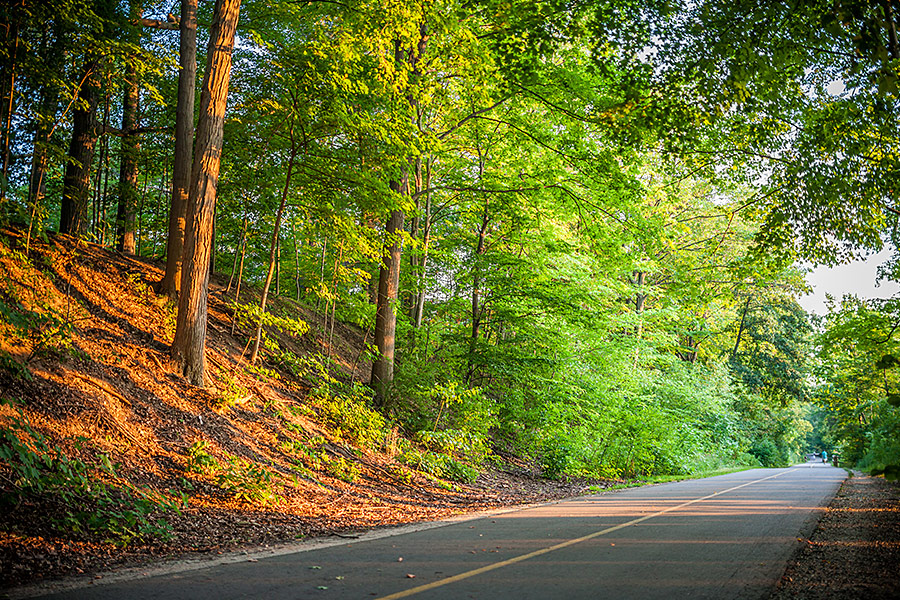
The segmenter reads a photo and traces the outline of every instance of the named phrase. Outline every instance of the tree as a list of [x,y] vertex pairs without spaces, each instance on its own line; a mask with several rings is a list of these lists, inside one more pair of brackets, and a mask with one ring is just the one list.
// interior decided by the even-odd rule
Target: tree
[[197,0],[182,0],[179,24],[179,67],[175,143],[171,197],[168,224],[166,260],[166,270],[159,290],[171,298],[176,297],[180,285],[181,269],[185,230],[185,212],[191,175],[196,71],[196,22]]
[[[138,158],[140,150],[139,135],[137,131],[138,122],[140,84],[138,78],[137,55],[126,56],[123,87],[120,172],[119,179],[119,195],[116,222],[117,250],[132,255],[135,251],[135,226],[138,195]],[[141,12],[140,4],[132,0],[130,10],[132,18],[136,18]],[[139,30],[135,27],[131,37],[139,38]]]
[[217,0],[210,32],[206,71],[203,83],[189,198],[186,213],[185,241],[175,337],[172,347],[173,356],[179,364],[183,375],[194,385],[203,386],[206,382],[205,344],[207,321],[207,300],[211,249],[217,187],[223,143],[223,130],[235,34],[239,16],[241,0]]
[[95,146],[99,135],[99,126],[96,116],[96,111],[99,98],[99,77],[100,61],[98,57],[86,58],[76,85],[79,103],[73,114],[73,127],[64,179],[59,232],[81,237],[87,234],[89,222],[88,213],[90,176]]

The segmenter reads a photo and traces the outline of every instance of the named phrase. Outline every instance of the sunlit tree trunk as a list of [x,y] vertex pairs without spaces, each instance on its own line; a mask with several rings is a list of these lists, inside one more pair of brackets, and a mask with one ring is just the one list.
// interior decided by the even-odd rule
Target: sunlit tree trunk
[[[374,333],[374,340],[378,353],[373,363],[370,383],[375,391],[377,401],[384,407],[388,402],[388,390],[393,382],[396,336],[397,305],[399,298],[399,282],[401,263],[401,233],[404,227],[405,213],[401,210],[393,210],[386,225],[387,244],[383,254],[383,260],[379,273],[379,282]],[[420,36],[416,46],[407,53],[398,41],[395,45],[394,61],[399,65],[406,61],[414,81],[420,74],[417,62],[424,53],[428,38],[426,27],[424,23],[420,27]],[[409,175],[409,163],[414,163],[414,159],[405,164],[401,180],[390,182],[391,190],[406,196],[410,196]],[[407,97],[414,119],[418,112],[418,101],[411,92]]]
[[[426,191],[425,198],[423,229],[423,246],[421,258],[419,262],[419,267],[420,271],[417,292],[413,305],[412,320],[416,329],[421,328],[423,317],[426,292],[426,278],[425,274],[427,269],[432,225],[432,196],[430,191]],[[431,164],[430,159],[426,166],[426,172],[424,185],[425,190],[430,190],[431,180]]]
[[186,210],[184,251],[175,338],[172,348],[173,357],[178,361],[183,375],[194,385],[205,385],[206,373],[205,344],[207,325],[207,300],[211,249],[217,185],[223,144],[224,121],[232,59],[232,53],[241,0],[217,0],[210,35],[206,72],[203,83],[189,198]]
[[[396,209],[391,214],[386,226],[386,235],[388,240],[379,274],[378,298],[374,334],[374,338],[378,354],[372,365],[371,383],[380,402],[385,403],[387,396],[388,388],[393,381],[396,331],[396,306],[399,295],[399,282],[401,259],[401,234],[405,218],[404,212]],[[403,194],[408,194],[408,181],[405,176],[400,182],[392,181],[390,185],[394,191]]]
[[[17,62],[19,49],[19,33],[18,22],[11,28],[7,22],[6,31],[7,54],[11,57],[9,72],[9,81],[4,100],[2,151],[3,155],[2,162],[2,180],[0,180],[0,208],[5,204],[7,190],[10,160],[10,151],[12,139],[12,121],[14,112]],[[12,43],[9,42],[12,37]]]
[[95,59],[86,62],[80,75],[78,93],[79,98],[85,103],[73,112],[73,130],[64,177],[59,232],[80,237],[86,235],[89,223],[88,217],[91,165],[99,132],[96,110],[99,101],[98,78],[99,62]]
[[122,126],[120,170],[118,193],[119,193],[116,226],[117,250],[129,254],[135,253],[135,221],[138,193],[138,168],[139,138],[136,131],[137,127],[139,95],[139,88],[136,69],[132,61],[128,61],[125,68],[122,116]]
[[194,130],[194,104],[196,77],[196,20],[197,0],[182,0],[179,29],[180,33],[178,95],[176,109],[176,131],[171,200],[168,224],[167,246],[165,275],[160,285],[160,292],[174,298],[178,293],[182,260],[185,224],[185,207],[187,202],[191,175],[193,134]]
[[294,145],[293,128],[290,132],[292,146],[286,173],[285,183],[276,216],[270,248],[268,269],[261,295],[260,304],[260,318],[258,322],[253,345],[249,360],[251,364],[255,363],[258,356],[261,341],[263,325],[262,315],[265,315],[268,294],[272,281],[278,256],[279,234],[292,177],[296,156],[296,149]]

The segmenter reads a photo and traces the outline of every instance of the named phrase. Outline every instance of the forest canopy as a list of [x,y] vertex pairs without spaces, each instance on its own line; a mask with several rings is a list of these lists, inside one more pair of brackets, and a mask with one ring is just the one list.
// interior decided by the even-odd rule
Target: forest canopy
[[[898,0],[797,2],[620,0],[414,0],[406,1],[184,0],[15,0],[0,7],[1,222],[33,240],[60,233],[166,263],[158,292],[178,303],[171,350],[183,376],[201,387],[208,381],[204,355],[209,269],[230,277],[228,292],[246,333],[248,363],[264,378],[268,369],[289,370],[300,359],[278,346],[278,335],[301,336],[313,325],[333,334],[335,321],[359,328],[373,369],[365,388],[323,376],[320,382],[375,408],[412,435],[437,440],[476,461],[506,450],[538,460],[547,475],[625,476],[686,473],[732,465],[784,466],[808,451],[838,452],[872,470],[893,472],[899,461],[897,316],[893,300],[880,303],[847,298],[822,320],[810,318],[796,302],[806,288],[802,263],[832,264],[897,244],[900,182]],[[274,295],[316,310],[318,325],[268,310]],[[312,357],[324,374],[335,370],[328,349]],[[259,289],[257,305],[239,303],[241,285]],[[884,278],[898,278],[897,256],[883,270]],[[10,299],[0,298],[4,314],[16,310]]]

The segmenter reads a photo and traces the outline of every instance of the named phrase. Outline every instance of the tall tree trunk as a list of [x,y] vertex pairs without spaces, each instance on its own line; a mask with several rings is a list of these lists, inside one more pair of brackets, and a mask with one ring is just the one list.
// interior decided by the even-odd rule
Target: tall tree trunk
[[52,127],[53,116],[56,111],[58,100],[57,92],[55,87],[47,86],[41,90],[40,112],[36,117],[31,169],[29,180],[29,201],[33,214],[42,203],[47,191],[47,173],[49,165],[49,144]]
[[[426,191],[426,197],[424,210],[423,239],[423,246],[421,258],[419,266],[420,270],[416,296],[413,306],[413,312],[411,316],[414,323],[415,328],[421,328],[423,317],[424,307],[426,292],[426,278],[425,274],[428,263],[428,257],[432,224],[432,196],[430,191]],[[424,186],[426,190],[430,190],[431,182],[431,158],[426,164],[426,172]]]
[[96,117],[96,110],[99,100],[99,61],[93,58],[85,63],[79,83],[78,96],[86,106],[80,106],[73,113],[73,130],[63,182],[63,192],[59,232],[81,237],[87,233],[89,222],[88,218],[90,179],[90,173],[95,147],[99,134],[99,129]]
[[5,204],[8,185],[8,179],[10,160],[10,153],[12,134],[12,118],[14,110],[16,73],[19,43],[18,21],[15,21],[15,26],[11,32],[8,24],[7,29],[7,44],[9,44],[10,33],[14,39],[9,53],[11,60],[9,74],[9,81],[4,109],[3,141],[2,180],[0,180],[0,208]]
[[[401,243],[400,234],[403,230],[405,215],[402,210],[393,210],[386,226],[387,239],[390,246],[385,248],[382,264],[379,273],[379,282],[374,339],[378,354],[373,363],[370,383],[375,392],[377,402],[383,406],[389,404],[388,391],[393,382],[396,335],[396,312],[399,295],[399,280],[401,264]],[[428,39],[426,23],[420,24],[419,39],[415,47],[406,52],[399,42],[395,42],[394,55],[395,64],[399,65],[406,61],[411,71],[411,82],[415,83],[421,75],[418,64],[419,59],[424,53]],[[416,159],[409,159],[404,167],[401,181],[391,181],[391,189],[406,196],[410,196],[409,175],[409,167]],[[407,100],[411,108],[414,122],[417,126],[418,102],[414,95],[408,90]]]
[[731,354],[731,358],[734,358],[738,352],[743,331],[745,330],[746,320],[752,296],[749,293],[743,309],[739,329],[737,333],[734,346]]
[[196,77],[196,22],[197,0],[182,0],[180,22],[179,26],[180,34],[178,94],[176,110],[176,129],[171,202],[169,213],[165,275],[160,285],[160,292],[172,298],[177,296],[180,284],[185,224],[185,207],[187,203],[191,176],[194,108]]
[[232,287],[232,284],[236,275],[239,256],[242,256],[242,246],[244,245],[247,232],[248,218],[245,214],[242,224],[241,236],[240,236],[238,245],[235,250],[232,268],[228,283],[226,287],[225,294],[229,293]]
[[472,322],[469,346],[469,353],[466,379],[467,383],[474,374],[476,367],[475,357],[484,307],[481,298],[482,273],[481,264],[482,258],[485,252],[487,232],[490,221],[487,202],[486,202],[476,244],[473,269],[473,283],[471,301],[471,318]]
[[173,357],[178,361],[183,375],[194,385],[205,386],[206,374],[205,345],[207,322],[207,301],[210,259],[217,186],[223,143],[224,118],[230,77],[235,32],[238,21],[241,0],[217,0],[211,28],[206,72],[203,84],[189,198],[185,213],[186,219],[183,262],[175,337],[172,348]]
[[296,299],[299,303],[301,295],[301,284],[300,261],[300,256],[298,240],[296,228],[296,218],[292,222],[292,228],[294,249],[295,267],[295,285]]
[[[386,225],[386,234],[389,245],[385,249],[379,275],[378,297],[374,335],[374,339],[378,354],[372,365],[371,384],[375,390],[378,401],[383,404],[386,402],[388,389],[393,380],[395,351],[396,321],[396,306],[398,299],[401,256],[401,234],[405,217],[403,210],[394,210]],[[391,188],[400,193],[407,193],[408,182],[404,180],[400,182],[391,182]]]
[[136,131],[138,125],[139,89],[137,73],[133,62],[128,61],[125,68],[122,119],[121,153],[116,230],[117,250],[127,254],[135,254],[135,222],[138,193],[138,173],[139,137]]
[[646,281],[646,272],[642,271],[635,271],[632,282],[638,289],[634,296],[635,311],[638,321],[635,327],[635,335],[636,343],[633,362],[635,369],[638,366],[641,354],[640,349],[640,343],[643,333],[643,316],[647,295],[644,290],[644,286]]
[[279,243],[279,232],[288,195],[296,156],[296,149],[294,148],[293,129],[291,128],[290,134],[292,147],[287,170],[285,183],[276,216],[270,247],[268,269],[261,296],[260,305],[260,318],[257,325],[253,346],[249,360],[251,364],[255,363],[258,356],[261,341],[263,325],[262,317],[265,313],[268,293],[272,282],[276,262]]

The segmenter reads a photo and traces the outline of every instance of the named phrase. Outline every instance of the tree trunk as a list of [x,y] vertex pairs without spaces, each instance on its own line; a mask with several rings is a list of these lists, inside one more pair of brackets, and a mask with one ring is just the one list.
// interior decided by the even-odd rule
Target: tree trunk
[[40,112],[35,119],[35,133],[33,147],[31,170],[29,180],[29,203],[32,207],[33,214],[46,196],[47,184],[47,174],[49,163],[49,142],[52,129],[52,121],[57,107],[58,99],[56,88],[51,86],[47,86],[41,89]]
[[746,319],[748,312],[751,299],[752,296],[748,295],[745,305],[742,312],[741,320],[733,349],[731,353],[731,358],[734,358],[738,352],[741,339],[744,329],[745,329]]
[[175,338],[172,348],[173,357],[178,361],[183,375],[194,385],[205,386],[206,374],[205,345],[207,322],[207,300],[210,260],[217,185],[223,142],[224,119],[229,83],[235,32],[238,21],[241,0],[217,0],[211,28],[206,73],[203,82],[196,143],[186,215],[183,263]]
[[136,70],[132,61],[127,61],[124,76],[124,92],[123,99],[120,171],[118,194],[119,192],[116,227],[117,250],[127,254],[135,254],[135,221],[138,192],[138,156],[140,148],[138,135],[136,131],[138,124],[139,87]]
[[635,336],[636,342],[633,363],[635,368],[637,368],[640,360],[640,343],[643,333],[643,316],[647,295],[644,290],[644,286],[646,281],[646,272],[642,271],[635,271],[632,284],[638,287],[638,291],[636,292],[634,297],[635,311],[638,321],[635,327]]
[[[405,215],[402,210],[393,210],[386,226],[387,241],[390,245],[383,254],[383,260],[379,273],[379,282],[374,339],[378,354],[372,366],[371,384],[375,391],[377,402],[383,406],[389,404],[387,391],[393,382],[396,334],[396,312],[399,295],[399,280],[401,264],[401,241],[400,234],[403,230]],[[405,61],[410,68],[411,82],[415,83],[421,74],[418,65],[419,58],[424,54],[428,38],[426,24],[422,23],[419,30],[419,39],[415,47],[405,52],[399,41],[394,44],[394,62],[399,66]],[[416,159],[409,159],[404,167],[401,182],[391,181],[391,189],[406,196],[410,196],[409,175],[409,167]],[[412,110],[413,122],[417,125],[418,102],[409,88],[407,92],[407,100]]]
[[[425,209],[423,231],[423,246],[422,255],[420,263],[420,272],[417,293],[413,307],[412,319],[416,329],[421,328],[423,317],[426,289],[426,278],[425,273],[428,263],[428,256],[432,224],[431,220],[432,200],[431,192],[426,192]],[[426,166],[425,189],[429,191],[431,183],[431,164],[430,159]]]
[[275,268],[279,243],[279,233],[291,181],[296,155],[296,149],[294,148],[293,129],[290,131],[292,148],[287,169],[285,183],[276,216],[270,247],[268,270],[262,291],[260,303],[260,318],[257,325],[253,346],[249,360],[250,364],[254,364],[258,356],[262,336],[263,322],[262,317],[265,313],[268,293],[271,285]]
[[478,234],[478,240],[476,245],[473,269],[473,284],[471,302],[471,315],[472,323],[469,347],[469,354],[466,381],[470,380],[475,371],[475,355],[479,336],[483,310],[481,298],[481,290],[482,276],[480,263],[485,252],[487,231],[490,221],[487,202],[484,209],[482,221]]
[[245,238],[247,234],[248,219],[245,213],[245,215],[242,224],[242,229],[238,244],[236,248],[230,277],[226,287],[225,294],[229,293],[232,287],[232,284],[236,275],[239,257],[243,256],[242,248],[245,242]]
[[[245,233],[240,250],[240,257],[237,280],[235,291],[234,302],[237,304],[240,300],[240,294],[245,257],[247,245],[247,238]],[[237,318],[237,311],[235,311],[232,318],[231,335],[235,334]]]
[[[379,274],[378,298],[374,334],[374,339],[378,354],[372,365],[371,384],[375,390],[378,402],[384,405],[387,399],[388,388],[393,380],[395,349],[396,321],[396,304],[398,299],[401,256],[401,247],[400,232],[402,232],[405,216],[402,210],[394,210],[386,225],[387,244]],[[403,194],[408,194],[408,181],[405,176],[401,182],[392,181],[390,185],[394,191]]]
[[[13,34],[14,40],[10,54],[12,59],[10,67],[8,93],[6,98],[3,133],[3,150],[2,181],[0,181],[0,208],[5,204],[8,184],[12,130],[12,119],[14,111],[16,73],[19,43],[19,35],[18,24],[16,20]],[[7,39],[10,31],[7,26]]]
[[172,298],[176,297],[180,286],[185,224],[185,207],[187,203],[191,176],[194,106],[196,75],[196,22],[197,0],[182,0],[181,6],[179,62],[180,66],[176,112],[176,129],[171,201],[168,224],[166,263],[166,271],[160,286],[160,292]]
[[300,263],[300,257],[298,241],[296,229],[296,221],[295,218],[292,222],[292,228],[294,249],[295,265],[295,285],[296,299],[299,303],[301,296],[301,286]]
[[81,106],[73,112],[73,130],[64,177],[60,224],[59,232],[81,237],[87,233],[91,166],[95,147],[99,134],[99,129],[95,113],[99,100],[98,79],[99,61],[94,59],[86,62],[81,74],[78,96],[87,106]]

